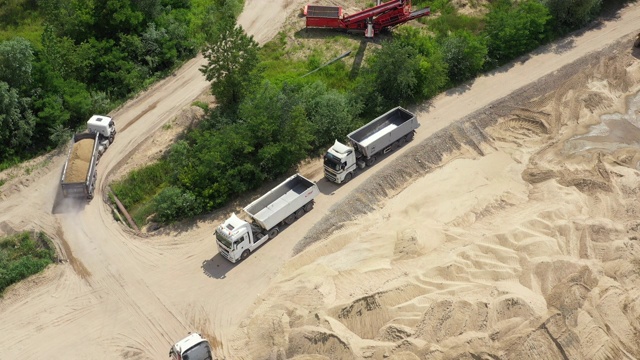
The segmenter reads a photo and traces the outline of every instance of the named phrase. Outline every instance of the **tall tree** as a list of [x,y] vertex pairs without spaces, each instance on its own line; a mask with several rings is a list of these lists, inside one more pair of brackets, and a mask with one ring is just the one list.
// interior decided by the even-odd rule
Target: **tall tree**
[[211,90],[219,103],[233,107],[237,106],[256,79],[254,70],[258,63],[258,44],[254,41],[252,36],[248,36],[240,26],[236,26],[221,33],[213,42],[206,45],[204,49],[204,56],[209,62],[200,69],[211,84]]
[[35,119],[28,107],[28,99],[20,98],[18,92],[10,87],[6,82],[0,81],[0,160],[6,160],[12,156],[20,155],[20,151],[23,151],[26,146],[30,145],[30,140],[35,124]]
[[16,37],[11,40],[0,42],[0,81],[4,81],[11,87],[20,91],[25,90],[31,82],[32,78],[31,74],[33,66],[33,62],[35,57],[30,42],[20,37]]

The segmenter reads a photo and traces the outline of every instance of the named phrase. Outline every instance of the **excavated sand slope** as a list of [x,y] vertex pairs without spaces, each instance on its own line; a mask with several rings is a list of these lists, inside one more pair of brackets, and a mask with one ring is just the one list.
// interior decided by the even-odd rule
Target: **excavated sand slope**
[[573,65],[565,78],[555,74],[472,117],[443,130],[376,175],[331,212],[298,246],[299,254],[287,264],[243,328],[247,359],[628,359],[640,357],[640,71],[640,63],[628,53],[610,52]]
[[90,138],[88,139],[83,139],[74,143],[69,163],[66,172],[64,180],[65,183],[69,183],[84,182],[86,179],[90,164],[94,146],[95,140]]

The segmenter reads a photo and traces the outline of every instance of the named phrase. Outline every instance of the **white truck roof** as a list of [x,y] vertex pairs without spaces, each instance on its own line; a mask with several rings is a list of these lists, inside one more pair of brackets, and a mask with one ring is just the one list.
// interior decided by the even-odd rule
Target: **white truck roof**
[[177,352],[181,354],[185,351],[198,344],[206,340],[202,338],[199,334],[195,333],[192,333],[183,339],[177,342],[174,346]]
[[241,219],[234,213],[232,213],[232,214],[223,224],[219,225],[218,229],[224,233],[229,235],[230,236],[231,236],[238,231],[240,227],[246,223],[246,222]]
[[88,128],[101,131],[107,131],[110,121],[112,120],[111,117],[100,115],[93,115],[87,122]]

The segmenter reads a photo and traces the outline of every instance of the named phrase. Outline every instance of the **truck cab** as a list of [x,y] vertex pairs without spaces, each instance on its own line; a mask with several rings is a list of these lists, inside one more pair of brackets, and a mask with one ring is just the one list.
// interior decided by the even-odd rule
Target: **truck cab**
[[240,260],[246,259],[253,250],[264,243],[269,239],[268,235],[262,233],[259,227],[241,219],[233,212],[232,215],[222,224],[217,227],[215,231],[216,241],[220,254],[233,263],[235,263]]
[[357,165],[357,155],[355,149],[336,140],[334,144],[327,152],[324,157],[324,167],[325,177],[331,181],[340,184],[344,182],[348,182],[352,177]]
[[99,138],[101,149],[101,153],[105,151],[111,143],[113,143],[116,133],[115,122],[111,117],[100,115],[93,115],[87,122],[87,130],[91,133],[97,133],[100,135]]
[[210,346],[207,340],[203,338],[200,334],[195,333],[191,333],[186,337],[179,341],[170,349],[169,356],[172,360],[213,360],[213,358]]

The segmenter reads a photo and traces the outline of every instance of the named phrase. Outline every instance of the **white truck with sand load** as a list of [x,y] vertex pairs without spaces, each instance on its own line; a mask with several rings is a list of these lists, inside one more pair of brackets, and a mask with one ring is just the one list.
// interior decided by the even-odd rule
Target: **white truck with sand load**
[[234,213],[222,224],[217,227],[214,234],[220,254],[233,263],[247,258],[253,251],[266,242],[278,235],[281,225],[289,225],[312,209],[314,204],[314,198],[320,193],[317,184],[298,174],[292,176],[247,206],[242,210],[251,218],[251,223],[241,219]]
[[94,115],[87,121],[87,132],[75,134],[72,138],[70,150],[63,168],[61,179],[61,189],[64,197],[85,197],[89,200],[93,198],[97,173],[96,166],[99,158],[114,140],[116,132],[114,120],[110,117],[99,115]]
[[188,333],[190,334],[172,346],[169,352],[169,357],[173,360],[213,360],[213,358],[209,342],[197,333]]
[[350,144],[343,144],[337,140],[324,156],[324,172],[327,179],[338,184],[345,183],[351,180],[357,168],[374,165],[377,156],[397,149],[413,139],[416,129],[420,126],[415,115],[402,107],[396,107],[349,134],[348,137]]

